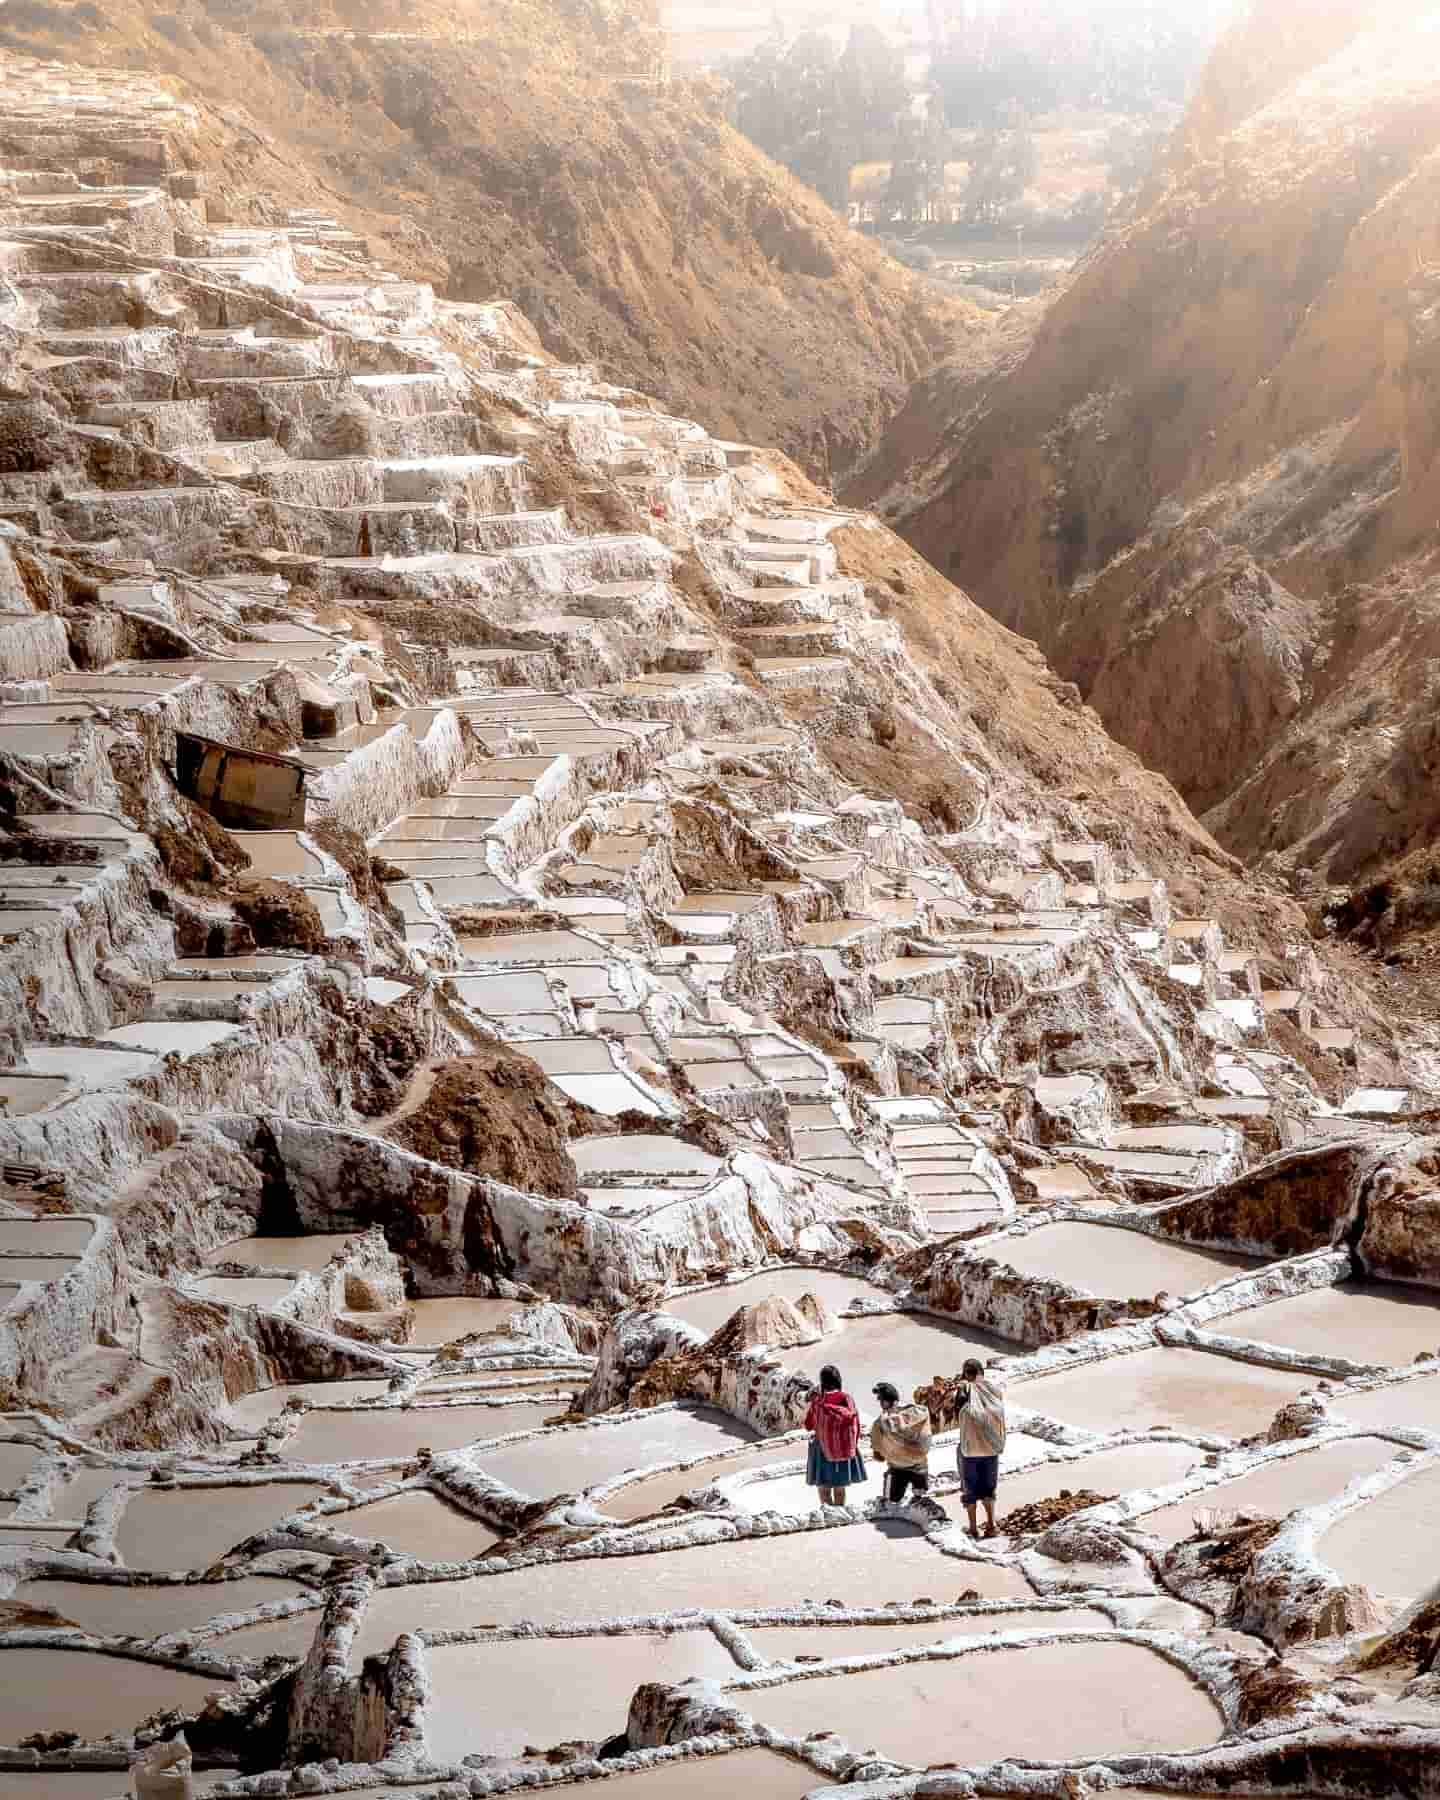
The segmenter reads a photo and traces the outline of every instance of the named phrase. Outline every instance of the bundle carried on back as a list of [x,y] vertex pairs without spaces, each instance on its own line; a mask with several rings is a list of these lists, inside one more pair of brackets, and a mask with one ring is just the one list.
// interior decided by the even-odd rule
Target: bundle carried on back
[[968,1457],[1000,1456],[1003,1452],[1006,1440],[1006,1421],[1003,1397],[999,1389],[987,1378],[971,1378],[968,1384],[968,1396],[961,1402],[959,1454]]

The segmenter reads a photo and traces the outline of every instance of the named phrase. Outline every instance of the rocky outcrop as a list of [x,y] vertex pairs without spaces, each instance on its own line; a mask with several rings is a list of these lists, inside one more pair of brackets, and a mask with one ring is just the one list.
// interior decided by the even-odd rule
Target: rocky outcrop
[[1158,1235],[1198,1245],[1236,1246],[1267,1257],[1299,1255],[1340,1242],[1354,1220],[1361,1190],[1384,1159],[1373,1146],[1360,1140],[1272,1157],[1237,1179],[1156,1211],[1153,1228]]

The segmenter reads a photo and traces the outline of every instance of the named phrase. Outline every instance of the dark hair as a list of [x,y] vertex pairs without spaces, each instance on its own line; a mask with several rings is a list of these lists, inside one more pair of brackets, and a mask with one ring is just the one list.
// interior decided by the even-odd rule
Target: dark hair
[[963,1366],[963,1377],[968,1380],[982,1379],[984,1375],[984,1367],[977,1359],[972,1358],[966,1360]]
[[821,1368],[819,1375],[819,1385],[822,1392],[831,1392],[840,1391],[842,1387],[842,1380],[838,1367],[828,1364]]

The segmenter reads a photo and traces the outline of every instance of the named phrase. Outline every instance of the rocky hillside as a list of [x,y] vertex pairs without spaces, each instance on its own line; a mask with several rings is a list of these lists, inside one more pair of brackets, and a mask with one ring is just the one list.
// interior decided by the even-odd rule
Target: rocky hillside
[[0,45],[104,65],[170,73],[211,106],[214,130],[205,163],[214,217],[226,199],[237,222],[272,221],[294,204],[318,204],[370,239],[391,266],[461,301],[507,295],[521,304],[554,355],[599,361],[612,379],[650,391],[737,437],[778,443],[822,477],[842,470],[874,440],[908,387],[977,316],[890,261],[724,122],[718,88],[706,82],[654,83],[662,43],[651,9],[621,0],[510,0],[497,6],[357,4],[247,7],[182,0],[173,12],[29,0],[4,14]]
[[1440,7],[1311,6],[1300,30],[1289,5],[1260,5],[1219,51],[1163,174],[1048,309],[1019,317],[979,371],[972,361],[923,383],[851,493],[880,503],[911,541],[1006,623],[1035,638],[1119,737],[1168,774],[1227,847],[1248,859],[1272,853],[1310,878],[1346,883],[1428,843],[1437,831],[1433,665],[1437,636],[1434,482],[1440,118],[1435,59]]

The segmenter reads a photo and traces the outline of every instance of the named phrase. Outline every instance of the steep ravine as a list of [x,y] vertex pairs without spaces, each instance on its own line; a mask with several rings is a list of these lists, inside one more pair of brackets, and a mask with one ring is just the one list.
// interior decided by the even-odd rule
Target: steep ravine
[[1440,20],[1436,6],[1322,7],[1301,33],[1284,5],[1261,5],[1219,50],[1166,166],[1131,218],[1113,229],[1049,306],[1011,319],[1008,345],[978,377],[970,358],[922,383],[851,491],[884,510],[919,549],[1004,622],[1035,639],[1122,741],[1169,775],[1226,846],[1247,859],[1267,854],[1341,883],[1429,841],[1437,822],[1431,801],[1435,412],[1440,116],[1433,50]]

